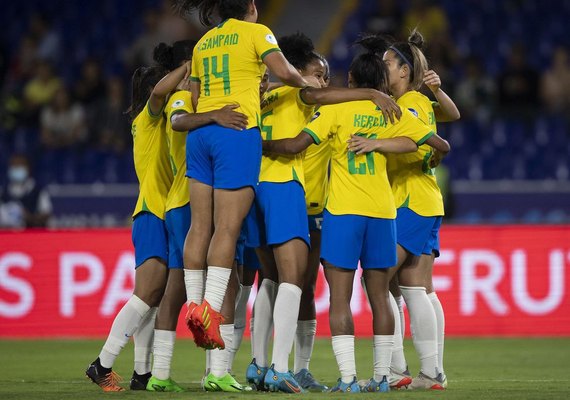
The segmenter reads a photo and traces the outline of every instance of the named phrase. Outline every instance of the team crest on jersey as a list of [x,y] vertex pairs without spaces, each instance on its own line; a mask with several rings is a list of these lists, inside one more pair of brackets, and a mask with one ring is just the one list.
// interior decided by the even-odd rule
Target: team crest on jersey
[[266,35],[266,41],[270,43],[271,44],[276,45],[278,44],[277,40],[274,35],[270,34]]
[[316,112],[311,119],[311,122],[315,120],[321,115],[320,112]]
[[173,101],[172,108],[179,108],[185,105],[185,102],[182,100],[178,100],[174,102]]
[[416,117],[420,116],[419,115],[418,113],[415,109],[411,108],[408,108],[409,111]]

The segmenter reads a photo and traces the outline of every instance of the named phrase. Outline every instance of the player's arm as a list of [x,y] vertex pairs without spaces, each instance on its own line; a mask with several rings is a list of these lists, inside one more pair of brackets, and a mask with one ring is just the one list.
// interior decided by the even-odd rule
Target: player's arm
[[411,138],[402,136],[400,137],[381,139],[372,139],[356,135],[352,135],[348,142],[348,150],[358,154],[364,154],[372,152],[376,152],[385,154],[390,153],[396,154],[411,153],[417,151],[418,146]]
[[457,107],[453,101],[441,88],[441,81],[439,75],[432,70],[428,70],[424,76],[424,82],[434,95],[438,103],[434,107],[434,111],[437,122],[449,122],[457,120],[460,118],[460,113]]
[[286,59],[280,51],[274,51],[264,57],[263,61],[268,68],[272,73],[276,77],[285,84],[292,87],[304,88],[308,86],[308,83],[300,74]]
[[193,109],[197,111],[198,102],[200,94],[201,86],[201,84],[199,80],[191,80],[190,84],[190,88],[192,100]]
[[400,119],[402,113],[401,109],[393,99],[386,94],[374,89],[360,88],[353,89],[332,87],[320,88],[307,87],[301,91],[301,99],[308,104],[318,104],[322,105],[343,103],[352,101],[369,100],[379,107],[384,116],[385,120],[388,120],[393,123]]
[[153,115],[159,115],[162,111],[167,101],[168,96],[179,84],[183,79],[189,77],[191,65],[189,61],[183,65],[172,71],[159,81],[152,90],[148,103],[150,111]]
[[243,114],[235,111],[235,109],[239,108],[239,105],[228,105],[220,109],[203,113],[194,113],[180,112],[171,116],[171,121],[173,130],[182,132],[191,131],[203,126],[213,123],[219,124],[224,127],[239,130],[243,130],[247,128],[247,117]]
[[262,145],[263,152],[270,153],[282,154],[287,155],[291,155],[300,153],[305,150],[311,145],[315,143],[314,139],[311,135],[304,131],[303,131],[294,138],[291,138],[275,140],[263,140]]

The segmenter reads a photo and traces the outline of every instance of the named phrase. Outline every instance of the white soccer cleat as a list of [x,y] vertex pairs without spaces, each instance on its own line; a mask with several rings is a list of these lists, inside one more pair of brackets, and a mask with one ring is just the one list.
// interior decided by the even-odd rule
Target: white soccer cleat
[[435,378],[431,378],[421,372],[420,372],[418,376],[413,379],[411,384],[407,388],[411,390],[445,390],[442,379],[443,379],[442,374],[440,374]]
[[413,380],[410,373],[407,368],[404,372],[400,372],[390,369],[389,382],[390,388],[396,390],[406,388],[411,384]]

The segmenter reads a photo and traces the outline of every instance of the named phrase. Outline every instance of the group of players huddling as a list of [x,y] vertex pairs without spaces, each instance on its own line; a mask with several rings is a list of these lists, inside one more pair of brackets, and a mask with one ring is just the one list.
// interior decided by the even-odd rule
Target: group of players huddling
[[[429,69],[422,49],[423,37],[415,30],[407,41],[391,42],[376,36],[364,36],[357,42],[365,50],[351,62],[347,88],[329,88],[329,67],[324,57],[316,52],[309,38],[300,33],[276,39],[268,28],[258,23],[254,0],[180,0],[175,2],[181,14],[197,10],[204,25],[212,25],[215,14],[222,21],[197,42],[183,41],[155,48],[155,66],[141,67],[134,73],[131,110],[135,168],[140,186],[132,230],[136,262],[134,293],[117,315],[98,358],[88,368],[85,374],[105,391],[121,391],[120,378],[111,370],[115,360],[132,335],[135,343],[135,364],[130,389],[154,391],[184,391],[170,376],[177,320],[182,306],[187,302],[186,322],[198,346],[206,349],[206,369],[201,386],[208,391],[240,392],[251,389],[300,393],[305,391],[360,392],[386,392],[393,388],[444,390],[448,383],[442,366],[444,313],[432,286],[431,270],[439,251],[438,231],[445,211],[433,169],[450,150],[449,144],[436,134],[436,123],[459,119],[459,113],[452,100],[440,89],[440,77]],[[321,262],[330,291],[330,331],[340,377],[332,389],[318,382],[308,370],[316,331],[314,289]],[[363,283],[372,311],[374,365],[371,379],[356,380],[354,328],[350,305],[354,276],[360,262]],[[250,324],[253,358],[242,386],[232,374],[232,364],[244,334],[246,306],[257,271],[260,283]],[[410,315],[413,341],[421,363],[420,373],[412,379],[403,352],[404,300]],[[290,370],[287,359],[295,343],[295,369]],[[417,91],[424,85],[432,91],[435,102]],[[274,346],[269,362],[269,342],[273,333]],[[268,83],[268,73],[281,83]]]

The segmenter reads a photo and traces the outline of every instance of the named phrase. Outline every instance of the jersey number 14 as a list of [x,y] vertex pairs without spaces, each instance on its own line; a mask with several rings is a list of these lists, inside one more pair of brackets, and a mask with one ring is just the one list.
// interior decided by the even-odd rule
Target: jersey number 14
[[204,96],[210,96],[211,92],[210,87],[212,76],[216,79],[223,79],[223,85],[224,95],[226,96],[231,94],[229,62],[229,54],[225,54],[221,56],[221,70],[218,56],[207,57],[203,59],[204,75],[205,76],[204,83]]

